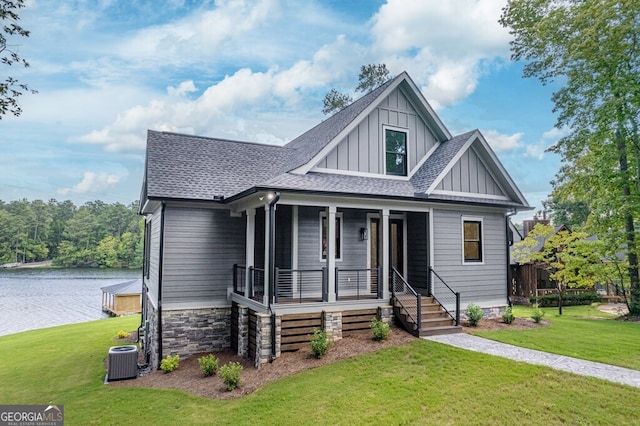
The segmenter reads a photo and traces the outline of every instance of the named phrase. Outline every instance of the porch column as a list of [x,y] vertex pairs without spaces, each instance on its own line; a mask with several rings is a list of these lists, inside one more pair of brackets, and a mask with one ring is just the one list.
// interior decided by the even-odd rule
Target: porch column
[[271,224],[270,223],[269,204],[265,204],[264,208],[265,210],[265,233],[264,242],[265,240],[264,249],[265,250],[264,257],[264,286],[263,305],[270,305],[269,300],[270,289],[271,283],[271,278],[269,273],[270,257],[271,256],[269,244],[270,228]]
[[249,287],[250,279],[250,268],[254,266],[255,259],[255,208],[246,209],[246,251],[245,256],[246,262],[245,291],[244,296],[249,298],[253,295],[250,294],[251,290]]
[[390,261],[389,251],[390,239],[389,230],[390,232],[389,223],[389,218],[390,212],[388,208],[383,208],[381,211],[381,230],[380,230],[382,237],[382,286],[383,284],[382,295],[383,299],[386,300],[390,298],[389,293],[389,283]]
[[335,227],[336,221],[336,206],[329,206],[327,212],[327,253],[326,258],[327,262],[328,284],[328,302],[335,302],[336,300],[335,263],[335,255],[336,231]]

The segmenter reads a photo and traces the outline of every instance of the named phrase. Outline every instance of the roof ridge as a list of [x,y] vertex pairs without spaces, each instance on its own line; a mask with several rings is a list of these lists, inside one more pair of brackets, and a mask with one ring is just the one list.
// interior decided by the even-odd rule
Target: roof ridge
[[253,141],[237,140],[207,136],[197,135],[182,133],[166,131],[160,131],[149,129],[149,132],[160,134],[160,135],[179,136],[190,138],[199,139],[212,140],[220,142],[236,143],[262,146],[271,147],[282,148],[286,148],[286,145],[279,145],[266,143],[262,143]]

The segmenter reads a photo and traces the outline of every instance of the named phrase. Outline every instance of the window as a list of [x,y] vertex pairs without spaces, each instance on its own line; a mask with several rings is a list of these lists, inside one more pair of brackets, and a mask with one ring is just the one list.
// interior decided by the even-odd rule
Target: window
[[402,131],[394,130],[385,128],[386,174],[402,176],[407,176],[407,148],[406,144],[407,138],[407,133]]
[[472,220],[468,219],[463,219],[463,234],[464,256],[464,263],[478,263],[483,261],[482,244],[482,220],[476,219]]
[[[321,260],[326,260],[327,250],[328,245],[327,244],[328,229],[327,224],[328,223],[326,213],[322,212],[320,217],[321,237],[321,248]],[[336,214],[335,231],[335,259],[339,260],[341,259],[342,245],[341,247],[342,224],[342,216],[341,212]]]

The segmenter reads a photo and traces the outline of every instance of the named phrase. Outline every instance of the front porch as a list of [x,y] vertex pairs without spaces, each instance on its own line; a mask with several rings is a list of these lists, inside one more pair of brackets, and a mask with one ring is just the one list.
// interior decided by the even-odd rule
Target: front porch
[[[431,239],[430,208],[421,203],[394,201],[393,208],[385,206],[389,201],[362,199],[321,199],[288,194],[280,198],[279,193],[254,194],[252,200],[245,200],[241,207],[246,219],[245,264],[233,264],[232,313],[232,346],[241,354],[255,358],[258,365],[278,356],[282,350],[296,349],[298,345],[308,343],[314,328],[324,329],[333,341],[340,339],[344,332],[369,330],[368,323],[373,316],[391,322],[395,315],[408,315],[411,310],[421,312],[421,298],[406,297],[410,292],[432,296],[431,279]],[[413,315],[413,323],[403,317],[399,322],[412,333],[420,335],[423,328],[433,325],[445,329],[447,320],[454,328],[460,321],[452,309],[442,310],[438,299],[430,298],[437,312]],[[393,285],[398,276],[403,282],[402,288]]]

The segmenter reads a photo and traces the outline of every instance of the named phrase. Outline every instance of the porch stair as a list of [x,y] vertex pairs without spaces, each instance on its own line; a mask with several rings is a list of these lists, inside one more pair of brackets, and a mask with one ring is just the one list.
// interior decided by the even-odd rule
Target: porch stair
[[417,323],[418,310],[415,296],[404,294],[398,294],[394,297],[393,304],[395,317],[407,331],[418,337],[422,337],[435,335],[452,334],[462,332],[462,326],[455,326],[455,321],[433,297],[421,296],[421,302],[420,327]]

